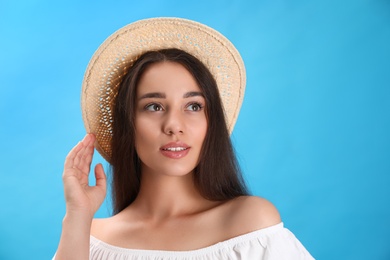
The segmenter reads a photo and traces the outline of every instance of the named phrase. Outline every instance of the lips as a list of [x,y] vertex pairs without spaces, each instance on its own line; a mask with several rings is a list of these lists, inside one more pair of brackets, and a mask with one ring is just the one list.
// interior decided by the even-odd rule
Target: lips
[[186,144],[182,142],[172,142],[161,147],[160,150],[163,155],[169,158],[175,159],[179,159],[182,158],[187,155],[191,147],[190,147]]

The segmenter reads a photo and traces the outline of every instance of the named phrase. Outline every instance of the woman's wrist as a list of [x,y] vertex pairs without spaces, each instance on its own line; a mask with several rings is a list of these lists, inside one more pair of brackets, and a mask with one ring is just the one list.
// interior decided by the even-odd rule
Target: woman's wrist
[[89,231],[92,222],[93,216],[91,216],[91,214],[83,212],[66,212],[66,213],[63,219],[63,225],[72,226],[77,226],[78,228],[85,227],[82,229],[87,229],[87,227]]
[[56,255],[56,259],[89,259],[89,248],[90,234],[92,219],[89,215],[79,211],[75,212],[68,212],[68,210],[63,219],[62,226],[62,232],[59,246]]

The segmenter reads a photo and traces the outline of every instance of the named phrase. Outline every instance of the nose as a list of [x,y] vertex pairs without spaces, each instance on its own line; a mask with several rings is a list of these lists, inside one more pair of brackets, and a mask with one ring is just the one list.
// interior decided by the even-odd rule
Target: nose
[[163,126],[163,132],[168,135],[179,135],[184,133],[184,120],[183,116],[180,111],[176,111],[170,110],[172,111],[167,112],[165,118]]

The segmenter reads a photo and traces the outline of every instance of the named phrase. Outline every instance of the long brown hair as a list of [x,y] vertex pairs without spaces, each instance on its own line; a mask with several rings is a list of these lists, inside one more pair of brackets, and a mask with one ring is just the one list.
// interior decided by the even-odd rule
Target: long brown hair
[[193,177],[195,186],[203,197],[210,200],[219,201],[228,200],[239,196],[248,194],[230,139],[229,133],[227,129],[222,105],[215,79],[203,63],[191,55],[179,49],[164,49],[156,51],[151,51],[144,54],[137,59],[126,74],[119,88],[113,115],[112,162],[112,194],[114,214],[118,213],[134,201],[140,189],[141,173],[141,164],[135,149],[135,128],[134,123],[137,85],[143,73],[150,65],[160,62],[169,61],[181,64],[192,74],[204,96],[206,104],[205,108],[208,122],[208,128],[200,156],[199,163],[194,171]]

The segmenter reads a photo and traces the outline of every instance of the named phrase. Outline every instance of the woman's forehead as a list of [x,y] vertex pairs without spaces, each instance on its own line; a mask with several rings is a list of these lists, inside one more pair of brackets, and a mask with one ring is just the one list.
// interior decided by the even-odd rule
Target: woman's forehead
[[151,65],[147,68],[140,79],[138,83],[137,90],[137,97],[141,97],[148,93],[165,93],[166,96],[169,93],[173,93],[202,92],[192,74],[182,65],[176,62],[160,62]]

